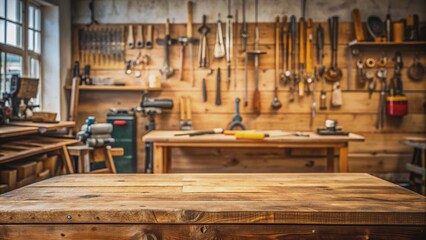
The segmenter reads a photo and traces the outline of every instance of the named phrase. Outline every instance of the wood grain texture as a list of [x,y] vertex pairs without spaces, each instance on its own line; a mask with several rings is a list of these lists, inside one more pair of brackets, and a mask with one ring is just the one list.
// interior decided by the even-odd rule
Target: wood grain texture
[[32,239],[36,240],[55,239],[90,239],[94,240],[107,239],[123,240],[132,239],[143,239],[148,235],[155,235],[157,239],[168,240],[186,239],[201,240],[214,240],[218,239],[241,240],[270,240],[283,239],[294,240],[305,239],[309,240],[324,239],[353,240],[351,239],[403,240],[424,239],[426,236],[424,227],[390,226],[392,227],[380,226],[365,226],[361,225],[347,226],[327,225],[329,226],[317,225],[224,225],[219,224],[215,225],[190,225],[164,224],[160,225],[146,224],[56,224],[36,225],[32,224],[18,225],[13,224],[0,226],[0,239],[9,240],[23,240]]
[[28,127],[34,127],[38,128],[40,132],[44,133],[46,131],[51,131],[63,128],[70,128],[75,126],[75,122],[71,121],[62,121],[58,123],[42,123],[27,121],[18,121],[14,122],[10,122],[9,124],[13,126]]
[[39,154],[53,151],[61,149],[64,146],[74,144],[78,142],[77,140],[73,139],[50,138],[46,137],[39,137],[34,136],[30,137],[27,137],[24,139],[9,140],[5,143],[0,145],[0,164],[6,163],[27,157]]
[[119,175],[95,175],[81,174],[56,177],[4,194],[0,196],[0,224],[36,224],[115,223],[184,224],[290,224],[383,225],[426,226],[426,198],[395,185],[366,174],[351,173],[347,174],[311,174],[184,174],[146,175],[127,174]]
[[25,135],[37,133],[38,132],[38,128],[34,127],[23,127],[15,126],[1,125],[0,128],[0,138],[3,138],[12,137]]

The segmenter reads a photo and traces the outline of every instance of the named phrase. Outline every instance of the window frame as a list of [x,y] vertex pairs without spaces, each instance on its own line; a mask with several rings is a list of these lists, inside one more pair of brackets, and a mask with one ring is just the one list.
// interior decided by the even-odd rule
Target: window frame
[[[21,11],[21,15],[22,23],[21,23],[7,19],[7,0],[5,2],[5,18],[0,19],[5,21],[5,43],[0,43],[0,53],[11,54],[13,54],[21,56],[22,60],[21,70],[22,76],[29,76],[31,73],[31,59],[36,59],[39,63],[39,85],[37,102],[41,104],[42,100],[42,82],[43,76],[42,65],[43,43],[42,45],[43,33],[43,9],[42,5],[35,0],[20,0],[22,8]],[[30,30],[40,32],[40,53],[34,52],[36,51],[29,50],[28,39],[30,28],[29,27],[29,10],[30,6],[39,9],[40,13],[40,30],[35,30],[35,27]],[[7,33],[6,22],[10,22],[21,26],[21,47],[14,46],[6,44],[7,38]],[[7,64],[4,64],[3,69],[4,73],[3,79],[0,79],[0,92],[6,91],[1,86],[5,86],[6,76]],[[1,58],[0,55],[0,60],[6,63],[6,60]]]

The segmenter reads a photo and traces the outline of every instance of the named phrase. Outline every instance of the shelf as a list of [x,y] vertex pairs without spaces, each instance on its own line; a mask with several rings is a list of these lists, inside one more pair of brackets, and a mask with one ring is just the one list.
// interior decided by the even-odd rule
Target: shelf
[[[160,88],[150,88],[143,86],[117,86],[97,85],[99,86],[91,85],[81,85],[83,86],[79,86],[79,90],[84,91],[158,91],[162,89]],[[68,85],[64,87],[67,90],[71,90],[71,86],[69,85]]]
[[363,42],[357,42],[356,40],[352,40],[354,41],[349,42],[348,46],[352,47],[353,46],[415,46],[426,45],[426,41],[408,41],[399,43],[391,42],[373,42],[369,41]]

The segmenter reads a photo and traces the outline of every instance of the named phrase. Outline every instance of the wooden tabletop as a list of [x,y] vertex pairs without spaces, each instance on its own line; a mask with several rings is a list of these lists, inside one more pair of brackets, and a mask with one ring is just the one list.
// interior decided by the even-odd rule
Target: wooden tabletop
[[187,143],[220,142],[224,143],[231,142],[233,143],[238,142],[304,142],[308,143],[310,142],[314,143],[329,142],[339,142],[360,141],[364,141],[364,137],[356,134],[350,133],[349,136],[321,136],[315,133],[311,132],[306,132],[306,134],[309,134],[309,137],[295,136],[286,136],[265,138],[264,140],[236,140],[234,136],[232,136],[221,134],[211,134],[191,137],[187,136],[173,136],[176,134],[182,133],[186,133],[189,131],[164,131],[156,130],[148,133],[143,137],[143,141],[150,142],[183,142]]
[[21,136],[30,134],[34,134],[38,133],[38,128],[36,127],[24,127],[16,126],[4,125],[0,125],[0,138],[5,138],[10,137]]
[[369,225],[409,225],[426,226],[426,198],[403,188],[367,174],[353,173],[322,173],[308,174],[299,173],[295,174],[164,174],[160,175],[150,174],[95,175],[85,174],[59,176],[0,195],[0,224],[27,223],[111,223],[188,224],[333,224],[342,225],[358,224]]
[[79,142],[75,139],[63,138],[56,138],[37,136],[29,136],[22,139],[9,140],[8,139],[6,143],[0,144],[0,164],[1,164],[32,156],[38,154],[56,150],[60,148],[65,145],[71,145]]
[[9,125],[15,126],[28,127],[35,127],[39,129],[39,130],[43,130],[50,131],[62,128],[68,128],[73,127],[75,126],[75,122],[71,121],[61,121],[58,123],[43,123],[28,121],[14,121],[9,123]]

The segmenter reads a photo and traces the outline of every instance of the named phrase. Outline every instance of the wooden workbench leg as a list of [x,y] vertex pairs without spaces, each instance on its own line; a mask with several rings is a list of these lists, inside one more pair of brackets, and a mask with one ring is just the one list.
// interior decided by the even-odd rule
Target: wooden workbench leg
[[68,150],[66,145],[63,145],[62,148],[62,153],[61,153],[65,168],[67,173],[72,174],[74,173],[73,167],[71,161],[70,156],[68,152]]
[[115,174],[117,173],[114,161],[113,162],[113,157],[111,151],[111,146],[106,146],[105,150],[106,156],[107,157],[105,161],[107,167],[110,171],[110,172]]
[[154,143],[153,152],[154,166],[153,173],[166,173],[166,169],[164,165],[166,162],[164,151],[162,146],[159,146]]
[[326,156],[326,171],[329,172],[334,172],[334,148],[327,148],[326,151],[327,151]]
[[172,166],[171,157],[172,156],[171,153],[172,149],[169,147],[165,147],[163,148],[164,150],[164,168],[165,168],[167,173],[171,173],[172,172],[171,170]]
[[342,172],[348,172],[348,146],[347,144],[339,148],[339,171]]

